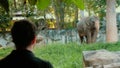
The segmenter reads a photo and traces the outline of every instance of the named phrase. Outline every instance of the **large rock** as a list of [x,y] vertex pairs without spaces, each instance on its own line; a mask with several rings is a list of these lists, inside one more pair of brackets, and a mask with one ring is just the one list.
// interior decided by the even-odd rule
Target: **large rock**
[[[104,67],[104,65],[108,65],[114,63],[119,63],[120,61],[120,52],[112,52],[105,50],[97,50],[95,51],[83,51],[83,55],[84,65],[85,67],[89,67],[100,68]],[[112,68],[111,66],[110,68]]]
[[0,44],[2,47],[6,47],[7,42],[4,38],[0,37]]
[[120,68],[120,63],[110,63],[112,64],[104,65],[104,68]]

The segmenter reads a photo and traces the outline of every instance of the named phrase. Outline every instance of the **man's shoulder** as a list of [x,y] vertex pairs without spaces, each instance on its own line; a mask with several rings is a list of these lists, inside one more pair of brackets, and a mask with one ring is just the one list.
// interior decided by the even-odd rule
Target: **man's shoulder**
[[34,64],[36,64],[41,67],[41,66],[45,68],[53,68],[52,64],[48,61],[47,61],[36,57],[32,60]]
[[0,59],[0,67],[3,67],[4,62],[5,63],[3,59]]
[[[22,63],[20,61],[21,65],[22,65],[26,67],[37,68],[53,68],[52,64],[48,61],[43,60],[39,58],[35,58],[37,57],[34,58],[30,60],[26,60],[26,61]],[[1,59],[3,60],[0,60],[0,66],[6,68],[6,66],[16,67],[12,64],[14,63],[8,63],[5,59]],[[17,66],[20,66],[20,64],[16,63]],[[27,62],[27,63],[26,64],[26,62]],[[28,64],[30,65],[27,65]]]

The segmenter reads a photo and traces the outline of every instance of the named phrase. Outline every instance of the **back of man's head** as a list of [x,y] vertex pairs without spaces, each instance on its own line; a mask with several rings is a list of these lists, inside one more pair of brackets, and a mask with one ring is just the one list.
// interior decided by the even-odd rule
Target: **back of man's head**
[[13,41],[15,44],[16,48],[26,48],[29,44],[30,46],[31,42],[35,37],[35,29],[36,31],[35,25],[32,24],[34,23],[32,23],[27,20],[18,20],[20,21],[16,21],[13,26],[11,30],[12,37]]

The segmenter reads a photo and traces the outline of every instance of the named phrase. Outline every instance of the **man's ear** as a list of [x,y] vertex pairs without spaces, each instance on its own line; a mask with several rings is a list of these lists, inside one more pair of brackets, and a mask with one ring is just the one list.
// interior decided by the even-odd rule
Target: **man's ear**
[[35,44],[36,44],[36,36],[35,36],[31,43],[32,45]]

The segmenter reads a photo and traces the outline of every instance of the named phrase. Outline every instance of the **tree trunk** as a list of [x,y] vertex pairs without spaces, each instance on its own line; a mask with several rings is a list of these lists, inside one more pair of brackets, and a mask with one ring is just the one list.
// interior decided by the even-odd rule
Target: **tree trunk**
[[73,27],[77,28],[76,27],[76,23],[78,23],[78,9],[79,8],[75,7],[75,21],[73,23]]
[[59,4],[60,3],[59,5],[60,7],[59,15],[60,13],[60,20],[61,26],[60,24],[61,28],[64,28],[64,2],[63,4],[62,0],[60,0]]
[[53,4],[54,11],[55,11],[56,23],[57,28],[60,29],[60,19],[59,14],[58,5],[56,0],[52,0]]
[[107,23],[106,24],[106,41],[109,42],[117,42],[118,40],[117,26],[116,23],[116,14],[115,10],[116,0],[106,0],[107,2],[107,7],[106,12],[107,10],[106,15],[106,19]]
[[53,4],[53,6],[55,13],[57,25],[58,28],[60,29],[64,27],[64,5],[63,0],[52,0]]
[[14,5],[15,9],[17,9],[16,0],[14,0]]

